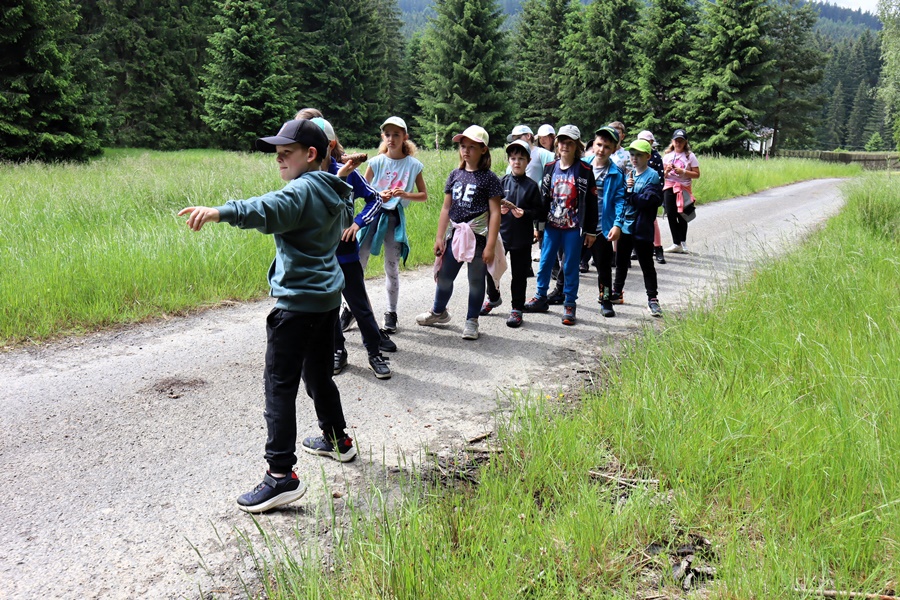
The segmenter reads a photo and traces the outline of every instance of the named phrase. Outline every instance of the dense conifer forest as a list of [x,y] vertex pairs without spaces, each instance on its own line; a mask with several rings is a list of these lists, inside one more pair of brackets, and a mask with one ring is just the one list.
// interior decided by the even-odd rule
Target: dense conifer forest
[[[202,147],[249,150],[256,135],[274,130],[300,107],[315,106],[327,114],[346,146],[372,146],[384,117],[399,113],[410,123],[413,136],[422,146],[449,145],[452,134],[467,123],[481,123],[500,141],[513,123],[574,122],[589,131],[610,120],[624,120],[632,132],[645,127],[666,135],[673,127],[687,127],[698,150],[732,155],[746,153],[767,137],[776,148],[889,149],[897,145],[897,106],[890,44],[878,15],[800,0],[593,0],[344,0],[338,4],[329,0],[24,0],[0,10],[0,159],[82,160],[109,146],[167,149]],[[888,21],[898,18],[897,0],[884,2]]]

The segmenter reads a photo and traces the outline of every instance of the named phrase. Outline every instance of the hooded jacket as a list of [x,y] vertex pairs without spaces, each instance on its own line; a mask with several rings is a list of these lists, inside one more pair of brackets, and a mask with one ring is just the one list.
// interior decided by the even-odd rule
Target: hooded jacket
[[311,313],[327,312],[340,306],[344,279],[335,254],[342,231],[351,223],[353,204],[351,197],[352,187],[334,175],[321,171],[311,171],[300,175],[280,190],[245,200],[232,200],[219,207],[220,220],[243,229],[254,229],[274,237],[276,253],[268,272],[271,296],[277,298],[276,307],[286,310]]
[[602,183],[598,188],[598,200],[599,222],[598,234],[607,237],[614,226],[618,226],[623,232],[628,233],[627,228],[630,224],[626,218],[625,188],[624,175],[615,163],[609,158],[608,165],[608,171]]

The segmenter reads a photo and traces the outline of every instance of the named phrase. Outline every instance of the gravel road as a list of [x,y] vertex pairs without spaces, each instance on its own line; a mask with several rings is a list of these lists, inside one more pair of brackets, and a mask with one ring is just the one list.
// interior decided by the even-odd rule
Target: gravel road
[[[193,315],[11,351],[0,355],[0,468],[0,598],[153,598],[240,597],[244,593],[236,578],[253,576],[238,531],[253,531],[252,519],[236,509],[234,497],[258,483],[265,469],[262,379],[266,316],[272,300],[223,307]],[[595,273],[583,275],[577,325],[570,328],[560,324],[561,306],[541,315],[526,315],[525,325],[516,331],[505,326],[508,304],[481,321],[482,339],[472,342],[460,339],[467,287],[462,273],[450,306],[453,322],[441,328],[418,328],[414,315],[430,307],[435,285],[428,267],[401,276],[400,330],[394,338],[400,350],[392,357],[393,379],[379,381],[370,373],[356,327],[348,333],[349,367],[337,379],[349,425],[365,459],[345,465],[301,454],[296,472],[311,486],[305,497],[290,507],[261,517],[261,526],[273,532],[315,531],[332,490],[354,492],[370,474],[420,458],[424,447],[440,450],[492,430],[499,411],[509,406],[511,388],[579,391],[598,354],[619,339],[655,322],[646,311],[639,268],[635,262],[617,318],[600,317]],[[838,211],[842,203],[838,180],[816,180],[700,207],[689,233],[690,255],[673,255],[658,269],[661,306],[671,313],[705,300],[732,276],[797,242],[807,231]],[[300,436],[316,432],[312,403],[304,396],[297,400]],[[384,309],[383,279],[369,281],[369,294],[379,315]],[[664,243],[669,241],[667,225],[661,220]]]

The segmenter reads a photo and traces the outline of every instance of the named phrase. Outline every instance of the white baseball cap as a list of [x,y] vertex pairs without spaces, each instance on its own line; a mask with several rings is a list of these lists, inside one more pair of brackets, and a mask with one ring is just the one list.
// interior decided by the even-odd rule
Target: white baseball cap
[[652,145],[656,143],[655,139],[652,133],[648,130],[644,130],[637,134],[637,139],[644,140],[648,142]]
[[567,137],[575,141],[581,141],[581,136],[580,131],[578,127],[574,125],[569,124],[561,127],[557,134],[557,138],[560,137]]
[[533,132],[529,126],[525,125],[516,125],[513,129],[511,134],[507,136],[507,142],[510,143],[513,141],[514,137],[527,134],[533,134]]
[[406,132],[408,131],[407,126],[404,120],[397,116],[391,116],[382,123],[381,127],[382,131],[386,125],[393,125],[398,127],[402,129]]
[[455,135],[452,139],[453,142],[458,142],[463,138],[467,138],[473,141],[484,144],[485,146],[489,146],[489,136],[485,129],[476,125],[472,125],[460,134]]
[[537,134],[540,137],[551,135],[555,135],[555,130],[550,124],[544,124],[539,127]]

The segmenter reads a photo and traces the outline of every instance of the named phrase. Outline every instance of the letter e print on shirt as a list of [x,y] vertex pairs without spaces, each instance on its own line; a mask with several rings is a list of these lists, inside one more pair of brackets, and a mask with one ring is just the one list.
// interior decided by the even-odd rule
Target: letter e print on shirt
[[456,182],[453,187],[452,194],[452,199],[454,203],[463,206],[471,206],[473,197],[476,190],[477,186],[471,183],[465,184],[461,182]]

